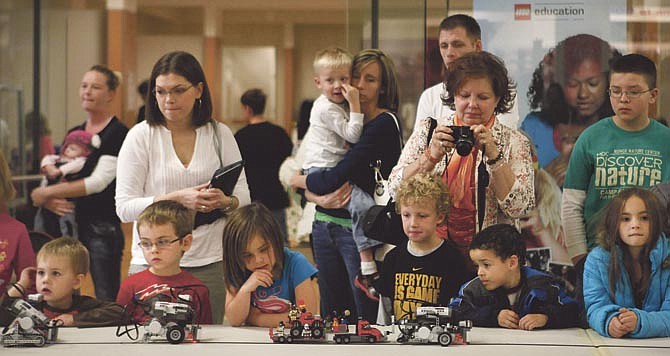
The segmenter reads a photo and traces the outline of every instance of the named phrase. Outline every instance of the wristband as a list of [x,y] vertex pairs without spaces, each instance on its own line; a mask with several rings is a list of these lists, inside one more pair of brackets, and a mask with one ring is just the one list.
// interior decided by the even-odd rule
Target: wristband
[[426,157],[431,164],[436,165],[441,159],[434,160],[430,154],[430,148],[428,147],[424,152]]
[[490,166],[494,165],[500,161],[503,157],[502,149],[501,151],[499,148],[499,153],[496,157],[492,159],[486,160],[486,164]]
[[10,285],[17,290],[21,295],[25,297],[26,296],[25,292],[25,288],[19,283],[17,282],[15,282]]

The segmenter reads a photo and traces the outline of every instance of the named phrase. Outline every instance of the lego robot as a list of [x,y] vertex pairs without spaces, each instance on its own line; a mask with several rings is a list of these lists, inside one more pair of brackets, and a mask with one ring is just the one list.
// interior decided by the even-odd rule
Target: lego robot
[[397,342],[406,343],[413,341],[418,343],[435,344],[439,344],[446,347],[450,345],[454,339],[465,345],[468,341],[468,333],[472,326],[472,322],[469,320],[460,321],[457,325],[451,323],[452,314],[450,308],[446,307],[418,307],[416,311],[417,320],[410,320],[404,319],[400,320],[398,325],[400,332]]
[[47,343],[54,343],[57,337],[58,325],[55,320],[51,320],[40,311],[30,304],[41,302],[41,294],[28,295],[29,302],[21,299],[17,299],[10,305],[8,309],[16,318],[3,331],[0,342],[4,347],[15,346],[43,346]]
[[[154,337],[165,337],[167,341],[173,344],[178,344],[184,341],[188,334],[193,341],[198,341],[198,333],[200,326],[192,324],[194,317],[194,311],[189,304],[181,302],[171,302],[156,300],[151,305],[149,312],[151,318],[144,326],[143,342],[150,342]],[[189,295],[179,295],[179,300],[187,302],[191,300]]]

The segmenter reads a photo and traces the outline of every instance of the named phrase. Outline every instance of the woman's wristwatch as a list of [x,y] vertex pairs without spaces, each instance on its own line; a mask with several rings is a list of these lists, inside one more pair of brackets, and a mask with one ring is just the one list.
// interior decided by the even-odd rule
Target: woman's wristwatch
[[232,210],[235,204],[235,199],[237,199],[233,196],[229,196],[228,198],[229,198],[228,204],[222,208],[223,212],[228,212]]

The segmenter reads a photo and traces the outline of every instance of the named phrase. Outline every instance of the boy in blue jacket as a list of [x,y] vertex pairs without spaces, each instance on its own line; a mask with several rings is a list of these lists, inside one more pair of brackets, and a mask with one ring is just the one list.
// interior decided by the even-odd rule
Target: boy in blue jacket
[[498,326],[505,328],[531,330],[542,328],[564,328],[577,325],[578,306],[575,300],[567,296],[564,288],[556,278],[534,269],[525,266],[525,244],[520,234],[513,225],[497,224],[488,227],[478,233],[473,239],[469,248],[470,257],[478,268],[478,276],[462,286],[458,297],[451,302],[455,317],[460,320],[471,319],[475,326],[493,327]]

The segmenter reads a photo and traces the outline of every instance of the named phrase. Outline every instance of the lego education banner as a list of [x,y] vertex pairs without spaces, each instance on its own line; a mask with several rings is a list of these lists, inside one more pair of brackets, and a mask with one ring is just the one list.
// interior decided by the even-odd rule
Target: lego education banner
[[517,83],[517,100],[520,127],[532,141],[537,162],[535,180],[536,210],[520,220],[520,227],[526,240],[528,264],[535,268],[552,272],[564,278],[569,291],[575,279],[575,273],[565,247],[565,239],[561,226],[561,189],[568,161],[576,139],[587,126],[601,118],[612,115],[607,89],[609,85],[609,60],[620,53],[626,53],[626,0],[609,0],[501,1],[473,0],[473,15],[481,25],[483,49],[503,58],[512,78]]
[[608,42],[620,51],[625,53],[626,37],[626,0],[584,0],[580,1],[566,0],[543,1],[531,0],[507,1],[473,0],[473,16],[481,24],[483,48],[503,59],[512,77],[517,83],[520,120],[530,111],[526,96],[533,71],[544,55],[560,41],[570,36],[583,33],[596,36]]

